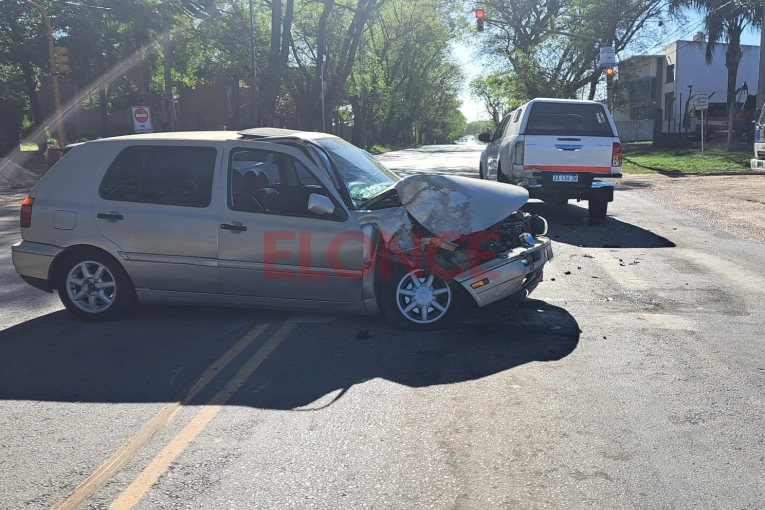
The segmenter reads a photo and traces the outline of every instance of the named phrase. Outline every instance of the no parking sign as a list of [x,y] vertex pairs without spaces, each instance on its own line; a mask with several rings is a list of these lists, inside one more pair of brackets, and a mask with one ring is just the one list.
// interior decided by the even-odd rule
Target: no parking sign
[[132,107],[132,117],[134,124],[134,129],[135,133],[149,133],[153,132],[152,124],[151,120],[150,107]]

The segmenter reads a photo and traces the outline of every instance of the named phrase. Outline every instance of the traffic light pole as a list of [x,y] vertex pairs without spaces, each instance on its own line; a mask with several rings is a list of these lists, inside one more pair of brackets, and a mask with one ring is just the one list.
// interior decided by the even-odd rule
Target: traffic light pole
[[58,79],[58,75],[56,67],[55,54],[55,46],[51,22],[45,10],[39,5],[29,0],[21,0],[26,4],[38,10],[42,16],[46,26],[48,39],[50,66],[50,70],[52,78],[55,108],[55,117],[57,137],[57,141],[59,148],[64,148],[66,144],[65,133],[64,135],[60,98]]

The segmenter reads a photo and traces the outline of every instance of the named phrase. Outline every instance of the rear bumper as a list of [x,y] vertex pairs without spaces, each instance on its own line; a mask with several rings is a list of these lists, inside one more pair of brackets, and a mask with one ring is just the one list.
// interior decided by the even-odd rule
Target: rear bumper
[[50,268],[56,256],[64,250],[59,247],[51,245],[26,241],[22,241],[12,246],[12,260],[17,273],[28,283],[47,292],[51,292],[50,276]]
[[[484,306],[513,295],[530,284],[536,284],[541,269],[553,256],[551,241],[544,237],[539,236],[534,245],[527,248],[518,248],[499,257],[463,273],[454,278],[473,298],[480,307]],[[487,282],[477,288],[472,287],[482,281]]]
[[614,194],[614,183],[594,182],[588,187],[560,186],[549,186],[547,187],[542,184],[533,185],[528,187],[530,198],[543,200],[556,199],[570,199],[591,200],[601,202],[612,202]]

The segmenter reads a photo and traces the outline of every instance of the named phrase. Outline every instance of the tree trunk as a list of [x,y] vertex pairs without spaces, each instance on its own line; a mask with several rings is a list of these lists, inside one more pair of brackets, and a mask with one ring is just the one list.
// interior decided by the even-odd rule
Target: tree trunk
[[[31,65],[27,62],[22,62],[20,65],[27,92],[30,99],[30,107],[35,126],[37,128],[41,128],[44,124],[44,117],[37,92],[37,81],[34,75]],[[47,140],[43,132],[40,139],[36,140],[39,152],[44,152],[47,148]]]
[[733,141],[732,137],[734,120],[737,73],[742,55],[740,44],[740,39],[743,28],[742,24],[737,20],[732,20],[726,28],[728,39],[728,46],[726,52],[726,60],[725,64],[728,71],[727,90],[727,140],[726,147],[728,151],[733,150]]
[[590,82],[590,88],[588,96],[588,100],[592,101],[595,97],[597,86],[599,79],[599,75],[593,75]]

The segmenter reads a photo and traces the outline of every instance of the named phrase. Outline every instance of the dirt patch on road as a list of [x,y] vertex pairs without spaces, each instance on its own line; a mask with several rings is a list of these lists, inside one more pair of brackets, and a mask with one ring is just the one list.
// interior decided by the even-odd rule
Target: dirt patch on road
[[716,229],[728,232],[741,238],[765,243],[765,174],[749,174],[743,175],[709,176],[696,176],[692,175],[673,177],[661,175],[626,175],[617,189],[629,191],[676,211],[687,213]]

